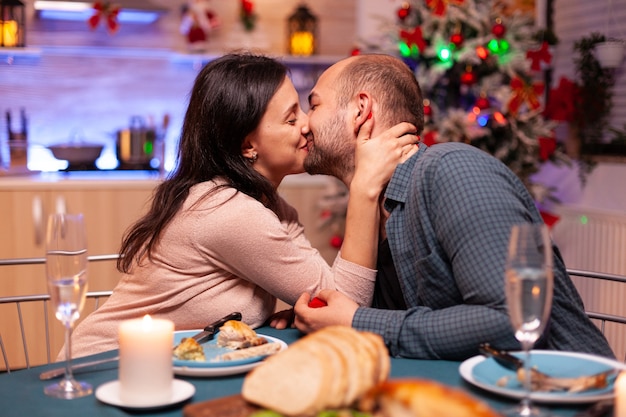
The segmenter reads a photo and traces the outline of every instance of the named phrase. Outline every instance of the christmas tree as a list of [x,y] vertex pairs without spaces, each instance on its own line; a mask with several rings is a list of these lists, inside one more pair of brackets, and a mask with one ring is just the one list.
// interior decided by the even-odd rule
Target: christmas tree
[[[540,202],[550,197],[550,190],[541,184],[532,182],[532,177],[545,161],[570,161],[558,145],[554,134],[555,122],[544,117],[545,68],[551,63],[550,43],[556,40],[546,32],[535,27],[533,15],[519,10],[512,10],[505,0],[412,0],[404,3],[397,11],[397,19],[392,22],[382,22],[381,31],[387,35],[373,43],[363,42],[352,53],[380,52],[399,56],[412,69],[423,91],[424,99],[425,128],[421,140],[430,147],[438,143],[452,141],[469,143],[493,155],[507,165],[525,184],[535,199]],[[321,205],[321,227],[330,227],[334,235],[329,243],[337,248],[341,242],[341,226],[345,220],[345,190],[339,190],[333,183]],[[549,224],[555,222],[553,218],[545,221]]]
[[401,57],[414,72],[424,94],[425,129],[421,140],[428,145],[450,141],[466,142],[486,151],[502,161],[519,176],[538,201],[550,193],[539,184],[532,184],[531,176],[539,170],[541,163],[547,160],[567,160],[566,156],[558,149],[554,134],[555,123],[543,117],[544,93],[544,67],[552,61],[547,39],[541,37],[546,33],[535,28],[533,16],[510,8],[505,1],[483,0],[413,0],[404,3],[397,11],[397,20],[386,24],[382,30],[388,34],[382,44],[362,46],[370,52],[383,52]]

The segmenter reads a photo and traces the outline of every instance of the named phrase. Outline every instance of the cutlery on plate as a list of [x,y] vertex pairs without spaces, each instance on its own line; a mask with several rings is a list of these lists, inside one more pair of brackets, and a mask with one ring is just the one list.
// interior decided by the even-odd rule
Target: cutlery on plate
[[479,345],[479,352],[483,355],[487,357],[491,357],[500,365],[506,368],[511,370],[516,371],[524,366],[523,360],[511,354],[506,351],[496,349],[491,346],[487,343]]
[[240,321],[242,318],[242,314],[239,312],[233,312],[214,322],[208,325],[200,332],[190,337],[200,344],[205,343],[212,339],[219,329],[222,326],[228,321],[233,320]]
[[[557,391],[564,390],[573,393],[595,388],[604,388],[608,383],[608,378],[619,371],[613,368],[590,375],[585,375],[577,377],[553,377],[532,367],[531,372],[533,385],[537,390],[552,391]],[[524,364],[523,360],[505,351],[496,349],[486,343],[479,346],[480,353],[487,357],[491,357],[501,366],[517,372],[519,369],[523,369]]]
[[[119,356],[115,357],[92,361],[76,364],[71,366],[72,371],[91,366],[112,362],[119,360]],[[40,380],[47,380],[63,375],[65,371],[65,366],[60,368],[56,368],[46,371],[42,372],[39,376]]]

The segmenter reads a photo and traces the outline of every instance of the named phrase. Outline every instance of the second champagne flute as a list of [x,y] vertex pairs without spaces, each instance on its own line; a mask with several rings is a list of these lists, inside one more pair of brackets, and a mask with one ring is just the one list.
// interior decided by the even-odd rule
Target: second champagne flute
[[66,358],[65,377],[58,383],[47,386],[44,391],[47,395],[59,398],[68,399],[83,397],[92,393],[92,386],[84,382],[76,381],[73,377],[71,367],[71,333],[75,322],[79,317],[84,304],[87,290],[87,251],[85,227],[82,215],[60,214],[51,214],[48,221],[46,239],[46,269],[48,289],[56,318],[65,326],[65,350]]
[[521,403],[513,409],[507,411],[506,415],[518,417],[547,416],[548,414],[532,406],[530,401],[531,385],[530,350],[543,333],[551,310],[553,290],[553,258],[552,247],[548,229],[544,224],[520,224],[512,226],[506,263],[505,278],[505,290],[510,320],[514,330],[516,339],[520,342],[525,353],[524,368],[524,397]]

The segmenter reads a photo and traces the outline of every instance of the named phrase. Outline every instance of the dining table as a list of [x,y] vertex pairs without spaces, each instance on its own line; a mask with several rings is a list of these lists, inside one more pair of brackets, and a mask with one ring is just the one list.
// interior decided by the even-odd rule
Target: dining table
[[[195,392],[191,398],[182,402],[159,408],[143,409],[130,409],[110,405],[99,400],[93,395],[71,400],[53,398],[44,394],[44,387],[54,381],[48,380],[40,380],[39,375],[43,371],[62,366],[64,363],[53,363],[0,374],[0,416],[7,417],[98,417],[102,416],[111,417],[139,415],[144,416],[183,416],[184,407],[240,393],[246,373],[222,376],[187,376],[176,374],[175,378],[189,382],[194,386]],[[389,379],[406,378],[416,378],[436,381],[460,390],[486,403],[498,412],[515,404],[520,400],[505,397],[470,384],[461,375],[459,369],[462,362],[443,360],[425,360],[402,358],[391,358],[391,369]],[[98,386],[118,379],[118,362],[108,363],[76,370],[74,374],[76,379],[90,383],[96,392]],[[588,408],[592,404],[537,404],[548,411],[555,417],[574,417]],[[294,328],[280,330],[269,327],[262,327],[256,330],[259,334],[274,337],[291,344],[304,335]],[[115,350],[74,359],[72,364],[117,356],[119,351]]]

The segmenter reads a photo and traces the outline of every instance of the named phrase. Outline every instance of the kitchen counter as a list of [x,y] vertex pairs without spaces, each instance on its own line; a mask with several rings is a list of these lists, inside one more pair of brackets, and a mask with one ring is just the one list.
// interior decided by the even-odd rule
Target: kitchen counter
[[[102,188],[109,188],[113,185],[119,185],[128,188],[144,188],[148,186],[155,186],[166,177],[156,171],[131,171],[102,170],[96,171],[48,172],[32,172],[28,174],[21,173],[14,176],[7,174],[0,178],[0,190],[20,190],[39,189],[43,186],[51,190],[60,188],[67,189],[81,189],[87,187],[95,189]],[[330,180],[327,176],[313,176],[306,174],[288,175],[281,184],[281,188],[308,187],[313,187],[317,188],[326,186]]]

